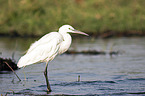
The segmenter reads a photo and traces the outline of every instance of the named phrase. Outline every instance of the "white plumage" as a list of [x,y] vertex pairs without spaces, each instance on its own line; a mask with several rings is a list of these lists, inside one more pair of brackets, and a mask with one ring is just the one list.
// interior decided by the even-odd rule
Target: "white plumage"
[[52,32],[48,34],[47,34],[44,36],[39,40],[32,44],[25,55],[21,57],[18,63],[18,67],[20,68],[21,67],[35,63],[42,62],[46,62],[53,59],[58,53],[59,51],[60,44],[64,41],[62,35],[57,32]]
[[25,55],[20,58],[20,60],[19,60],[17,65],[19,68],[24,66],[40,62],[46,62],[45,72],[44,73],[46,80],[47,86],[47,90],[50,91],[51,91],[47,76],[47,70],[48,62],[54,59],[57,54],[61,54],[68,50],[68,49],[70,46],[72,39],[69,33],[76,33],[86,35],[88,36],[88,34],[75,30],[72,26],[68,25],[63,25],[63,26],[59,28],[59,32],[52,32],[47,34],[41,38],[37,41],[32,44]]

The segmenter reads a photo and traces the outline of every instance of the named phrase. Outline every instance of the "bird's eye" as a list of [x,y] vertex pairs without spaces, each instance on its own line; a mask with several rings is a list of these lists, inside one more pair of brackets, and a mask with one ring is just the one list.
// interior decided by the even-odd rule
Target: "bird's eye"
[[69,30],[72,30],[70,27]]

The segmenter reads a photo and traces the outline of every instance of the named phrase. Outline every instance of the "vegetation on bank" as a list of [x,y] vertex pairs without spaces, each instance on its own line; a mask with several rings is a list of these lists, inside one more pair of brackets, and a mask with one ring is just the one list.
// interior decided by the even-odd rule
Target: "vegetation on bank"
[[98,36],[98,35],[103,37],[108,36],[125,34],[128,35],[145,35],[145,4],[145,0],[0,0],[0,36],[4,35],[25,36],[41,36],[49,32],[53,31],[57,31],[59,27],[65,24],[69,24],[76,28],[77,29],[88,33],[89,34],[93,35]]

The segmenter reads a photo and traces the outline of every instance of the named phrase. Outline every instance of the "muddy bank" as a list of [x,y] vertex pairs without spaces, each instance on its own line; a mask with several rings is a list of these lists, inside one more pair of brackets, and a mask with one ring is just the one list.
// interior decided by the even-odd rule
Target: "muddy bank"
[[109,30],[101,33],[98,32],[96,35],[95,32],[90,32],[89,35],[93,37],[107,38],[116,37],[144,37],[145,36],[145,32],[141,31],[132,30],[128,31],[122,31],[124,32],[118,31],[113,31]]
[[107,55],[105,54],[113,55],[117,55],[122,52],[117,51],[113,51],[107,52],[103,51],[91,50],[87,50],[79,51],[73,50],[69,50],[66,52],[64,53],[69,55],[73,54],[71,55],[75,54],[79,54],[90,55]]
[[13,70],[17,70],[18,69],[17,65],[14,60],[13,60],[9,58],[1,58],[0,56],[0,71],[11,71],[11,69],[6,65],[8,64],[5,64],[6,61]]
[[[106,30],[108,31],[101,32],[97,32],[83,31],[85,32],[90,35],[88,36],[91,37],[100,38],[104,38],[119,37],[145,37],[145,32],[143,31],[138,31],[134,30],[126,31],[120,32],[122,31],[118,31]],[[0,37],[20,37],[27,38],[32,37],[30,38],[35,38],[39,37],[39,38],[45,35],[46,34],[41,35],[29,34],[22,35],[18,33],[20,32],[14,31],[10,32],[9,33],[11,34],[0,33]],[[71,34],[74,38],[80,37],[78,38],[83,37],[85,37],[81,35]]]

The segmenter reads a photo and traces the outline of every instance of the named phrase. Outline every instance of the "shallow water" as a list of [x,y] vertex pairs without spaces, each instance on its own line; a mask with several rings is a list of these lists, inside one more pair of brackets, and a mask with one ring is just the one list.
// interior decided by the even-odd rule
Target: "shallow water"
[[[44,68],[46,63],[35,64],[25,67],[24,72],[25,70],[27,80],[26,81],[23,73],[23,69],[16,70],[16,72],[23,81],[19,82],[15,75],[11,72],[0,72],[0,94],[17,95],[44,95],[48,94],[53,95],[59,94],[76,95],[131,95],[129,96],[136,95],[145,95],[145,42],[145,38],[114,38],[112,39],[74,39],[72,45],[70,49],[74,49],[79,51],[82,50],[102,50],[108,52],[112,50],[115,51],[119,51],[120,53],[119,55],[115,55],[111,56],[109,54],[103,55],[68,55],[64,54],[56,57],[49,65],[49,79],[51,86],[52,92],[47,94],[46,88],[45,79],[43,75]],[[20,58],[29,47],[31,43],[39,38],[28,39],[22,38],[0,38],[0,52],[2,52],[1,57],[11,58],[14,52],[14,57],[16,61]],[[78,76],[80,76],[80,82],[78,82]]]

